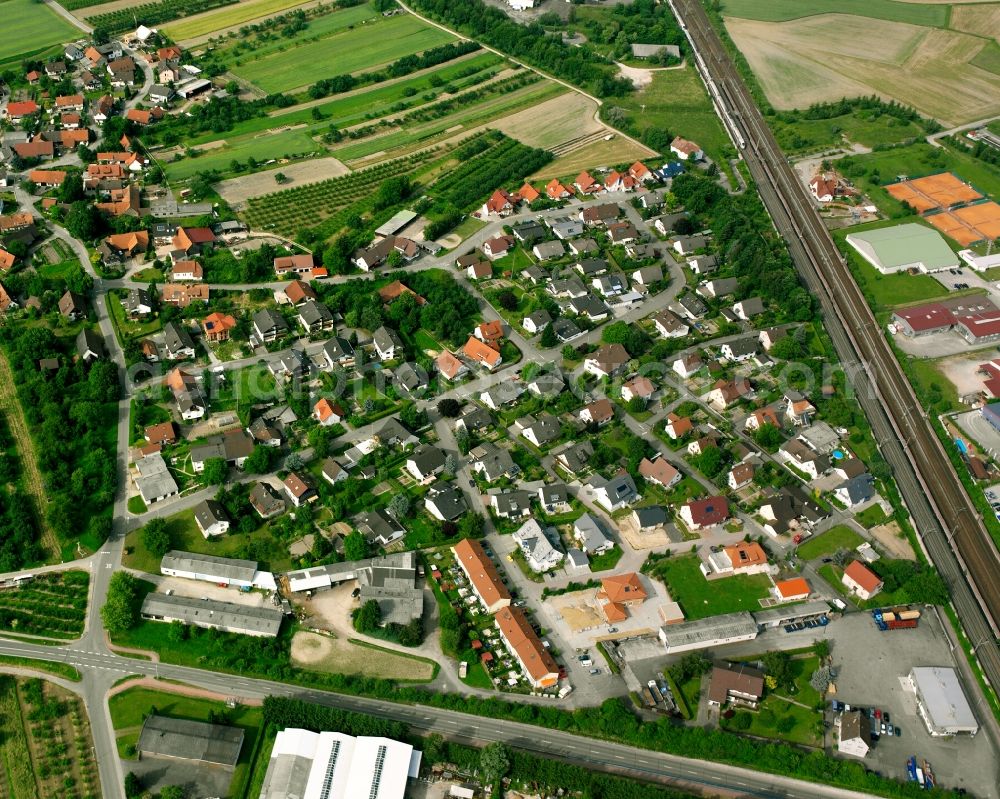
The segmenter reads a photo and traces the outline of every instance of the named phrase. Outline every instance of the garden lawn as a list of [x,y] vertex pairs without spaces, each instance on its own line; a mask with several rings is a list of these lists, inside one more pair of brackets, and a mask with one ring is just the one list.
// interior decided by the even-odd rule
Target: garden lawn
[[162,28],[162,32],[176,42],[208,34],[286,10],[302,4],[304,0],[244,0],[235,5],[221,8],[172,22]]
[[596,556],[590,557],[589,562],[590,568],[593,573],[614,569],[617,564],[623,555],[623,550],[616,545],[606,552]]
[[873,505],[856,514],[855,520],[867,529],[886,522],[889,518],[880,505]]
[[[111,697],[108,702],[112,723],[118,738],[120,751],[124,743],[136,744],[144,719],[152,713],[172,718],[222,723],[243,729],[245,737],[230,785],[230,795],[236,797],[243,796],[246,783],[253,769],[255,760],[262,752],[255,746],[263,724],[262,710],[258,707],[238,706],[230,708],[225,703],[178,695],[168,692],[136,687],[121,692]],[[217,721],[220,717],[227,720]]]
[[811,560],[823,556],[829,555],[840,549],[847,549],[852,550],[865,541],[863,537],[851,528],[844,525],[838,525],[823,533],[809,539],[797,547],[797,555],[804,560]]
[[938,299],[948,294],[947,289],[932,276],[925,274],[910,274],[905,272],[883,275],[857,253],[850,244],[842,244],[853,273],[866,297],[875,304],[874,310],[882,310],[902,305]]
[[[248,535],[235,533],[207,540],[203,537],[196,524],[193,510],[186,510],[166,519],[172,542],[172,547],[177,550],[233,558],[245,557],[241,552],[252,542],[259,542],[268,556],[261,560],[261,569],[279,572],[293,567],[286,547],[274,538],[266,524]],[[143,544],[141,530],[130,532],[126,540],[126,553],[122,561],[127,567],[153,574],[160,574],[160,558],[149,551]]]
[[[823,742],[818,732],[818,725],[822,720],[822,713],[813,709],[820,700],[819,694],[809,685],[809,678],[819,665],[818,657],[813,656],[804,658],[795,658],[790,662],[793,675],[794,692],[781,688],[767,694],[756,713],[750,713],[752,720],[751,727],[744,732],[750,735],[777,739],[800,745],[817,746]],[[732,729],[733,725],[724,721],[722,727]],[[804,708],[797,702],[809,706]]]
[[725,0],[722,13],[727,16],[773,22],[784,21],[826,13],[846,14],[932,27],[946,27],[949,9],[946,5],[899,2],[895,0],[768,0],[764,2],[757,0]]
[[0,12],[4,17],[3,33],[0,37],[0,64],[17,60],[40,54],[55,45],[70,41],[79,36],[79,31],[45,5],[34,0],[0,0]]
[[363,70],[396,60],[403,56],[423,51],[455,40],[451,35],[426,24],[408,13],[378,20],[351,30],[343,31],[297,47],[263,56],[252,53],[247,64],[231,68],[234,74],[254,84],[267,93],[285,92],[314,82],[319,79]]
[[669,557],[658,562],[651,574],[664,582],[672,599],[679,603],[687,620],[695,620],[711,616],[742,611],[760,611],[759,599],[769,596],[771,583],[766,575],[736,575],[709,581],[701,573],[697,556],[690,555],[681,557]]
[[180,160],[165,163],[165,171],[171,180],[185,180],[200,172],[217,171],[223,174],[246,174],[234,172],[230,167],[234,160],[245,164],[251,157],[259,162],[287,157],[312,153],[322,154],[326,149],[301,130],[292,130],[245,140],[207,151],[194,158],[186,157]]

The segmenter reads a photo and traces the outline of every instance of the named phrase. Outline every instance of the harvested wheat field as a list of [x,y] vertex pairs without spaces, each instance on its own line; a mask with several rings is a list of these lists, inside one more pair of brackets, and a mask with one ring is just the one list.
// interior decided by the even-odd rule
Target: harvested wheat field
[[344,639],[300,631],[293,636],[291,647],[291,658],[294,665],[321,672],[362,675],[375,678],[426,682],[434,677],[433,664],[422,659],[395,654],[385,649],[359,645]]
[[650,148],[616,134],[611,140],[597,139],[564,154],[557,154],[556,158],[528,179],[533,180],[547,180],[555,177],[564,178],[576,176],[584,169],[590,169],[600,166],[612,166],[616,164],[625,164],[648,158],[656,153]]
[[1000,44],[1000,3],[994,3],[988,6],[982,5],[955,5],[952,9],[949,26],[955,30],[978,35],[988,35],[991,31],[995,40]]
[[765,22],[727,18],[726,24],[731,36],[748,60],[773,105],[779,109],[802,108],[816,102],[831,101],[847,96],[873,93],[908,104],[950,126],[1000,113],[1000,86],[992,74],[969,63],[991,42],[965,33],[840,14],[823,14],[785,22]]
[[606,130],[595,118],[597,106],[594,101],[576,92],[569,92],[495,121],[491,126],[527,145],[549,149],[578,138]]
[[[286,165],[265,171],[225,180],[216,185],[217,190],[221,197],[234,207],[240,206],[249,199],[299,185],[318,182],[348,174],[351,170],[336,158],[326,157]],[[279,173],[285,175],[285,182],[279,185],[274,177]]]

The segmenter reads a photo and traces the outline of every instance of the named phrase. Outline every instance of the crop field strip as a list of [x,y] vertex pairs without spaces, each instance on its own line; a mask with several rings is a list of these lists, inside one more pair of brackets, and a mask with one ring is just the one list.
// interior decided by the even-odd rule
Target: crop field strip
[[331,75],[356,72],[390,62],[402,56],[415,53],[453,41],[454,37],[437,28],[431,27],[409,14],[379,19],[364,27],[345,30],[279,51],[264,55],[255,51],[250,62],[231,68],[231,73],[266,92],[285,92],[308,85],[318,79]]
[[389,157],[400,154],[413,147],[422,147],[440,140],[471,131],[476,127],[565,93],[566,89],[560,85],[547,81],[539,80],[510,93],[489,97],[482,101],[433,121],[415,125],[407,123],[406,128],[349,145],[333,151],[333,155],[351,165],[351,161],[362,161],[368,157],[384,153]]
[[[269,116],[255,118],[238,124],[224,135],[225,140],[231,144],[243,137],[289,126],[304,125],[310,134],[325,132],[331,124],[341,129],[390,113],[393,106],[401,102],[421,102],[420,93],[435,90],[431,80],[436,78],[447,84],[468,69],[471,73],[456,81],[457,86],[476,78],[492,76],[503,60],[491,53],[483,53],[470,58],[448,62],[430,73],[389,84],[383,83],[357,89],[341,95],[334,95],[322,102],[307,108],[284,109]],[[195,146],[219,140],[220,134],[212,132],[193,138],[186,144]],[[314,107],[323,118],[319,122],[312,116]]]
[[325,148],[314,140],[303,130],[290,130],[246,139],[231,146],[215,149],[207,150],[195,158],[188,157],[176,162],[168,162],[161,164],[169,180],[174,181],[185,180],[200,172],[225,169],[232,160],[246,160],[251,157],[259,161],[309,153],[320,155],[325,154]]
[[78,638],[84,630],[88,598],[89,576],[85,571],[69,571],[37,575],[35,579],[16,588],[0,591],[0,629],[16,633],[70,639]]
[[23,59],[40,55],[63,42],[68,41],[78,36],[80,32],[61,17],[57,16],[50,8],[34,0],[0,0],[0,12],[4,19],[0,41],[0,65],[19,63]]
[[230,5],[208,11],[182,19],[164,26],[162,32],[176,42],[182,42],[186,40],[204,36],[228,28],[243,24],[255,22],[265,17],[294,9],[308,0],[244,0],[234,5]]
[[724,0],[722,11],[724,16],[772,22],[786,21],[815,15],[831,13],[860,16],[929,27],[945,27],[948,21],[949,9],[947,5],[900,2],[896,0],[765,0]]
[[135,28],[137,18],[148,27],[157,26],[162,23],[238,2],[238,0],[158,0],[137,6],[125,7],[87,17],[88,23],[95,27],[103,28],[112,34],[118,34]]

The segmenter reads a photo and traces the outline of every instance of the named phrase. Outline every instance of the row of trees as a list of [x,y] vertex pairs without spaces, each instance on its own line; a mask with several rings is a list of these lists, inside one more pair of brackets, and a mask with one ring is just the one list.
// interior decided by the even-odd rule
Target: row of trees
[[[0,329],[0,341],[6,352],[14,375],[18,394],[34,443],[47,497],[49,523],[63,541],[70,541],[85,532],[103,540],[110,531],[111,521],[107,512],[113,502],[117,483],[113,429],[116,422],[116,403],[121,393],[116,364],[103,359],[88,365],[74,359],[75,345],[72,339],[57,338],[47,327],[6,327]],[[42,372],[37,365],[40,358],[56,358],[61,367],[53,372]]]

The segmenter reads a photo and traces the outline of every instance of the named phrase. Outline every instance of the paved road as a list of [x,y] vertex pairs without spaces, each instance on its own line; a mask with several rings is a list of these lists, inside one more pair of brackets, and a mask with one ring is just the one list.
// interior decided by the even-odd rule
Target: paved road
[[[286,696],[402,722],[420,730],[437,732],[457,740],[478,744],[499,740],[516,747],[592,768],[678,784],[697,790],[722,790],[728,795],[755,797],[801,799],[857,799],[868,795],[776,776],[761,774],[707,761],[693,760],[497,719],[470,716],[464,713],[358,697],[344,696],[285,684],[125,658],[116,655],[11,642],[0,639],[0,654],[69,663],[81,669],[87,677],[76,687],[91,708],[105,704],[104,697],[114,681],[130,673],[190,683],[238,699],[256,699],[269,695]],[[101,764],[110,753],[98,740],[113,741],[110,719],[94,718],[93,709],[91,715]],[[121,796],[121,790],[110,791],[101,771],[105,797]]]
[[1000,651],[996,644],[1000,614],[1000,556],[963,487],[850,272],[800,182],[790,168],[700,4],[694,0],[670,0],[697,52],[700,71],[708,80],[730,130],[745,141],[744,155],[775,225],[783,235],[802,278],[821,301],[827,328],[870,422],[882,454],[890,464],[925,550],[949,586],[955,607],[990,683],[1000,686]]

